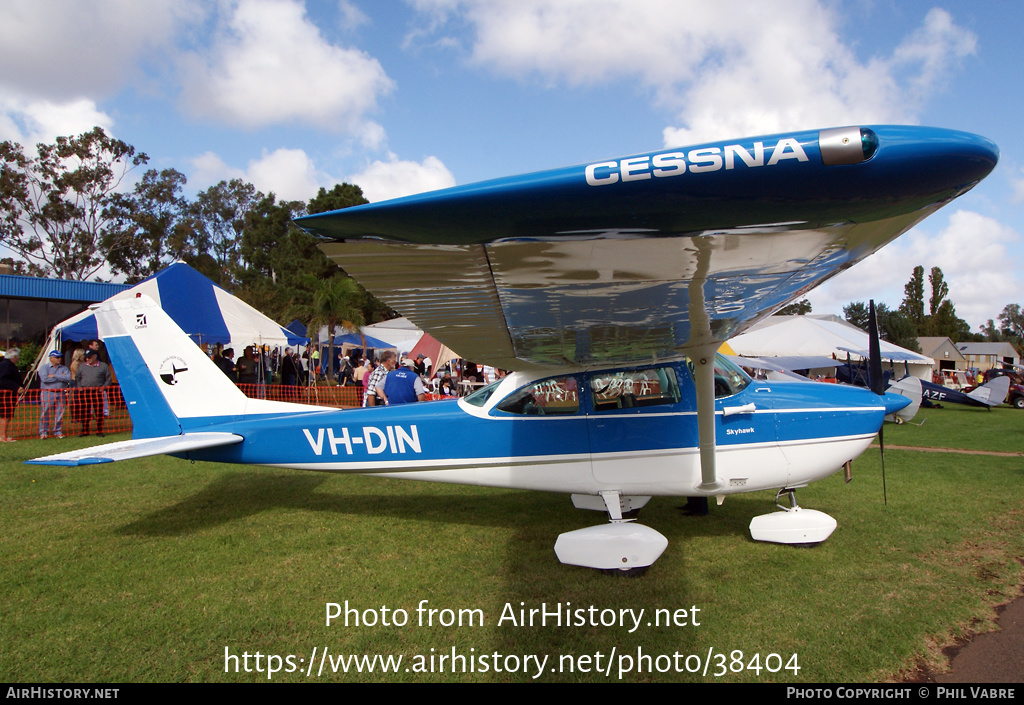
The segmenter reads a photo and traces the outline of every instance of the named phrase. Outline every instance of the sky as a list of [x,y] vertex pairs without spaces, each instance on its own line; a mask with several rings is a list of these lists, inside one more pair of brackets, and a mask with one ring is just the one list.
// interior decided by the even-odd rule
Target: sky
[[941,267],[958,314],[976,330],[1010,303],[1024,304],[1024,49],[1020,48],[1024,3],[897,0],[819,0],[687,2],[683,0],[126,0],[1,0],[0,5],[0,139],[32,145],[100,126],[150,157],[148,168],[173,168],[187,175],[189,197],[225,179],[241,178],[284,199],[304,200],[342,181],[358,184],[371,201],[483,180],[708,141],[856,124],[921,124],[969,131],[991,138],[1001,148],[1001,163],[985,181],[883,250],[809,294],[814,313],[842,314],[844,304],[872,299],[897,308],[914,266]]

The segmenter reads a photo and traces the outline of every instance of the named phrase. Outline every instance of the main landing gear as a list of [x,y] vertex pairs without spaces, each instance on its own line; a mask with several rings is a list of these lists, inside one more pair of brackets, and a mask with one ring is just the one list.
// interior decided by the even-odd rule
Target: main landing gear
[[[795,497],[795,488],[782,488],[778,492],[774,501],[781,511],[754,517],[749,526],[751,537],[755,540],[801,546],[809,546],[822,542],[830,536],[837,526],[836,519],[820,511],[800,508],[797,504]],[[786,507],[779,502],[783,494],[789,495],[790,506]]]
[[611,523],[560,534],[555,545],[555,553],[561,563],[582,566],[629,576],[642,574],[663,552],[667,546],[667,538],[652,528],[638,524],[632,519],[624,518],[624,513],[633,513],[643,507],[651,497],[624,497],[617,491],[603,491],[599,497],[583,495],[573,495],[574,506],[582,508],[607,511]]

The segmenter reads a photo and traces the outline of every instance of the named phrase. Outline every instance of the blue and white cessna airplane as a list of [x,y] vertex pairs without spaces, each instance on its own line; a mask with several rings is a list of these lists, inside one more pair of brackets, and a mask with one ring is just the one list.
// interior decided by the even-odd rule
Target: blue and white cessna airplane
[[827,539],[837,524],[829,515],[796,506],[794,490],[833,473],[867,448],[886,416],[908,400],[850,387],[755,381],[716,353],[721,343],[821,282],[860,261],[983,179],[997,164],[996,145],[975,135],[931,128],[878,126],[786,133],[660,151],[439,191],[299,219],[298,225],[326,240],[323,250],[368,289],[465,357],[514,372],[456,403],[414,404],[358,410],[337,410],[246,398],[153,302],[146,299],[102,304],[97,311],[99,329],[114,362],[133,421],[134,440],[41,458],[38,463],[90,464],[163,453],[191,459],[570,493],[576,507],[606,511],[611,523],[562,534],[554,547],[561,562],[601,569],[636,570],[653,564],[668,543],[658,531],[626,518],[654,496],[717,497],[770,488],[789,495],[791,506],[755,518],[749,527],[754,540],[809,544]]

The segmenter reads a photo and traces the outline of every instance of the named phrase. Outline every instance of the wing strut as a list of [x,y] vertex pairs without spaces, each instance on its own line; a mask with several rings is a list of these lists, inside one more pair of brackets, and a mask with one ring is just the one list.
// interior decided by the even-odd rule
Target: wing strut
[[691,331],[691,340],[699,341],[698,345],[689,351],[692,362],[696,394],[701,475],[701,482],[695,489],[704,494],[714,494],[723,487],[716,476],[716,457],[714,363],[716,354],[721,342],[714,339],[711,330],[711,320],[707,308],[704,287],[711,264],[712,244],[710,238],[694,237],[692,241],[697,250],[696,269],[688,286],[689,316]]
[[714,364],[718,343],[700,346],[694,351],[692,356],[696,391],[701,479],[701,484],[695,488],[703,494],[716,494],[723,486],[716,476],[716,455]]

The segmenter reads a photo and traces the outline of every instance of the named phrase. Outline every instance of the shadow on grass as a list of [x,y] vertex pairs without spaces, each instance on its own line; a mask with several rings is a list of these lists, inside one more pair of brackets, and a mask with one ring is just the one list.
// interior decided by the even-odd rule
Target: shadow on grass
[[[255,471],[226,473],[186,499],[127,524],[118,531],[123,535],[177,536],[185,535],[274,509],[286,508],[351,516],[386,517],[441,524],[462,524],[486,527],[513,528],[517,536],[512,542],[513,547],[524,540],[547,537],[549,548],[560,533],[607,522],[604,513],[574,509],[568,495],[520,490],[453,487],[389,481],[381,489],[402,490],[369,494],[364,487],[355,493],[317,492],[332,477],[317,473],[286,475]],[[712,506],[708,517],[683,517],[676,508],[684,499],[668,497],[653,499],[641,514],[640,522],[654,526],[671,541],[683,541],[692,536],[722,537],[745,533],[751,517],[774,508],[762,499],[732,498],[726,507]],[[517,553],[513,550],[509,560],[516,561]]]

